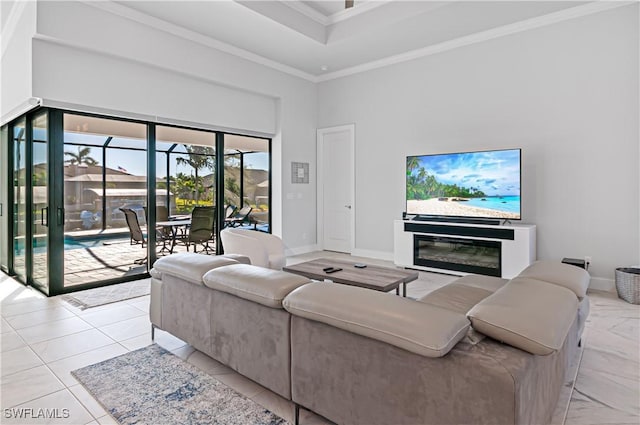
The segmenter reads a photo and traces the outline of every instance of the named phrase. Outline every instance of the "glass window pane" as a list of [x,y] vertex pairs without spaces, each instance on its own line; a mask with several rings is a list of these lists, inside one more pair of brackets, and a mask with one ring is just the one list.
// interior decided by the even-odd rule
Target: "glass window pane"
[[32,122],[33,135],[32,154],[32,215],[33,219],[32,226],[33,235],[32,239],[33,255],[33,279],[35,283],[48,287],[48,257],[47,253],[48,237],[48,214],[47,210],[49,205],[48,198],[48,130],[47,112],[35,116]]
[[[73,285],[146,273],[146,240],[147,236],[145,210],[147,203],[147,185],[146,125],[118,120],[64,114],[64,150],[65,154],[64,175],[65,239],[65,286]],[[132,212],[129,222],[123,210]]]

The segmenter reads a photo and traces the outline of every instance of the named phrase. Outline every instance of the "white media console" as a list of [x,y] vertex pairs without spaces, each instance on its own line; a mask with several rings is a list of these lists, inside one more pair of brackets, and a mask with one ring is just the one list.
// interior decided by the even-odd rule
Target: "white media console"
[[529,265],[536,260],[536,226],[527,224],[507,225],[498,225],[402,220],[394,220],[394,263],[399,266],[429,271],[437,271],[462,275],[470,273],[486,274],[507,278],[513,278]]

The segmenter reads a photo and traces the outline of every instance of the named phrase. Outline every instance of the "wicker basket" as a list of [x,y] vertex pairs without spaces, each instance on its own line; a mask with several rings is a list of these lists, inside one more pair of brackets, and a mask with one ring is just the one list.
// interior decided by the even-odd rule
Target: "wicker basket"
[[640,304],[640,268],[617,268],[615,271],[615,279],[618,296],[622,299],[633,304]]

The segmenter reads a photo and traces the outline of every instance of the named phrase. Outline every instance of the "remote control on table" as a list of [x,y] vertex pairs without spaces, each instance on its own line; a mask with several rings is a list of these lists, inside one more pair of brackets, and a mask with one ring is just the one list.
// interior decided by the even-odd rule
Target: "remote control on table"
[[354,264],[354,267],[357,268],[365,268],[368,266],[366,265],[367,264],[358,263]]
[[326,274],[332,273],[343,270],[340,268],[331,268],[327,270],[324,270]]

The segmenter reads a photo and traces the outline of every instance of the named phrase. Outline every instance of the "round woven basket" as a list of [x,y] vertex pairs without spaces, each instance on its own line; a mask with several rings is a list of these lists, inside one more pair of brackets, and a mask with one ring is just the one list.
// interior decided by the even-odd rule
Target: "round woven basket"
[[615,271],[615,275],[616,289],[619,297],[628,302],[634,304],[640,304],[640,268],[617,268]]

